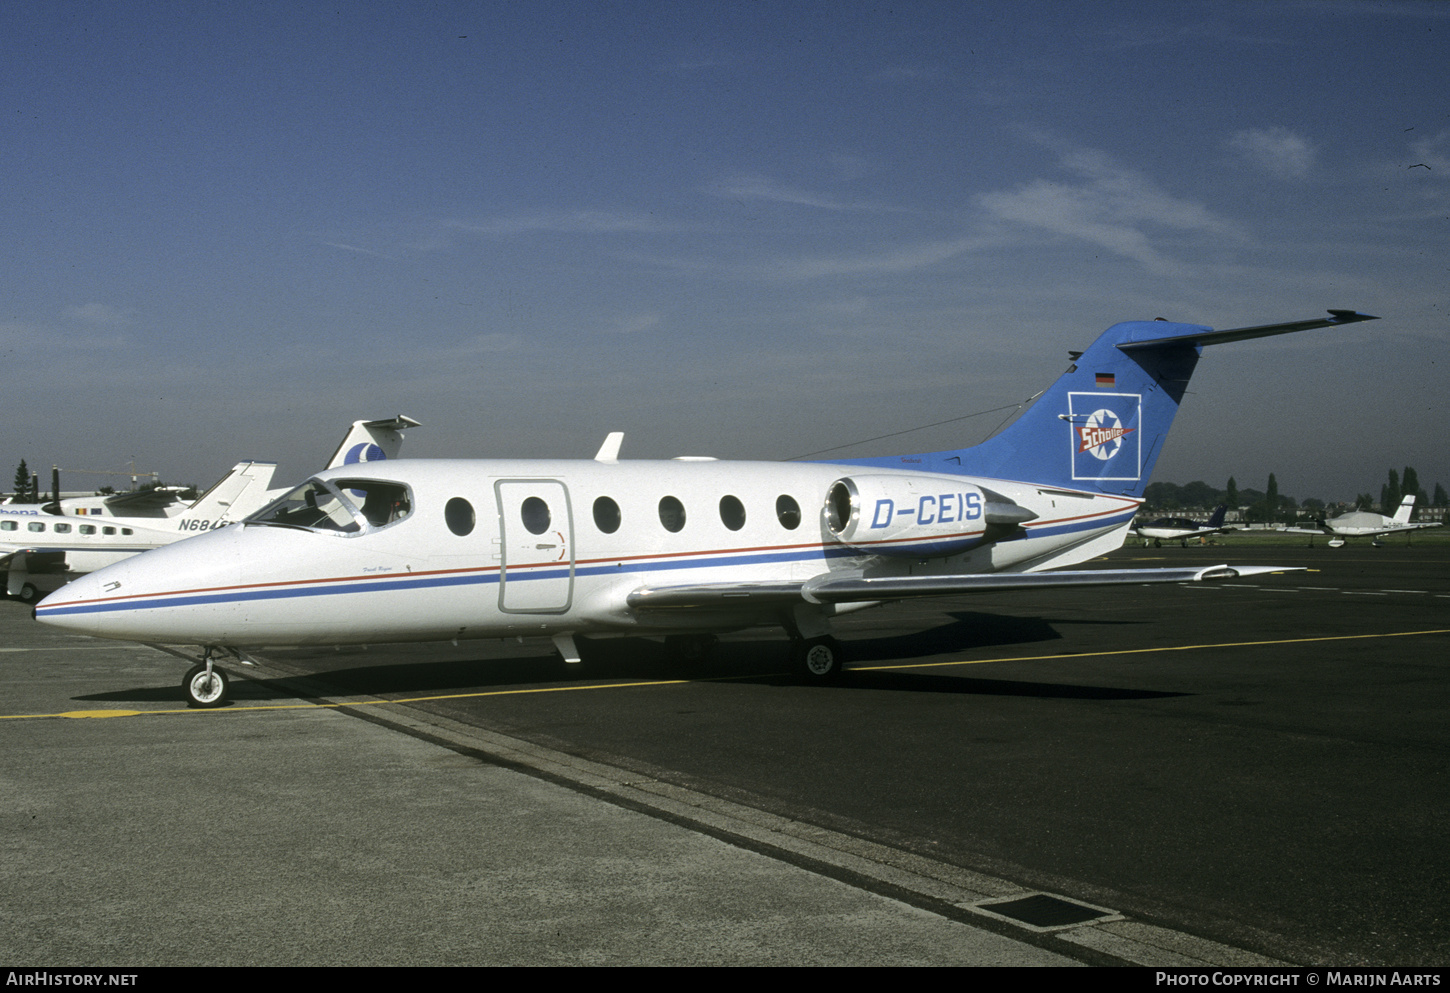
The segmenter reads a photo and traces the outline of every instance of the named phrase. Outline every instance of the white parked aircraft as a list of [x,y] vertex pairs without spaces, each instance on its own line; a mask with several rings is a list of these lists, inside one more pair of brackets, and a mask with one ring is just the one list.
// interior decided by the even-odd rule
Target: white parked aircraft
[[37,602],[41,589],[54,589],[74,575],[90,572],[144,551],[188,537],[197,531],[241,519],[266,503],[267,485],[276,467],[273,463],[242,462],[199,498],[181,515],[174,518],[96,518],[55,515],[21,505],[0,506],[0,569],[7,570],[7,593],[29,603]]
[[1329,536],[1328,546],[1335,548],[1342,547],[1348,537],[1370,537],[1374,547],[1382,547],[1381,537],[1388,535],[1440,526],[1440,522],[1421,522],[1411,523],[1409,519],[1416,499],[1415,495],[1405,495],[1394,517],[1363,511],[1350,512],[1328,520],[1320,520],[1317,527],[1281,527],[1274,530],[1288,533]]
[[830,633],[833,617],[889,600],[986,590],[1204,580],[1280,570],[1276,566],[1043,571],[1087,561],[1121,546],[1203,346],[1374,319],[1351,311],[1331,311],[1329,318],[1227,330],[1159,321],[1129,322],[1110,327],[1009,429],[975,448],[824,463],[619,460],[622,434],[611,434],[593,460],[408,460],[324,471],[242,523],[125,561],[77,580],[36,607],[37,620],[79,633],[144,642],[199,645],[203,653],[182,684],[193,706],[217,706],[227,699],[227,679],[212,655],[271,645],[374,643],[517,636],[549,636],[567,661],[580,659],[575,637],[662,635],[699,639],[760,624],[784,627],[804,675],[827,679],[840,671],[842,652]]
[[[6,592],[33,604],[43,589],[54,589],[76,575],[94,571],[141,552],[237,522],[289,491],[285,489],[267,489],[276,468],[276,463],[242,462],[175,517],[129,517],[52,515],[25,505],[0,506],[0,570],[7,571]],[[402,416],[391,419],[354,422],[328,464],[328,469],[395,457],[400,449],[403,430],[418,423]]]

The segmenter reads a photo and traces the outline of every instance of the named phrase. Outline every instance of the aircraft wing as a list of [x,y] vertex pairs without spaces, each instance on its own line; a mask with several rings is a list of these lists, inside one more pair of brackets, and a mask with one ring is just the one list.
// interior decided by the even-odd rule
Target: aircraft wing
[[178,486],[160,486],[152,489],[133,491],[94,498],[103,501],[113,512],[114,516],[125,516],[138,510],[153,509],[160,509],[175,503],[185,502],[181,495],[189,488]]
[[1388,535],[1400,533],[1408,531],[1441,526],[1441,522],[1416,522],[1412,523],[1398,524],[1380,531],[1373,532],[1377,535]]
[[723,583],[636,588],[625,600],[631,608],[678,610],[703,609],[749,610],[790,605],[804,601],[814,603],[873,602],[921,597],[1046,588],[1190,582],[1229,579],[1279,572],[1302,571],[1302,567],[1220,565],[1197,568],[1119,569],[928,576],[863,577],[822,575],[803,582]]
[[0,571],[15,569],[25,569],[33,573],[43,572],[54,569],[58,566],[63,568],[66,560],[64,551],[57,549],[0,548]]
[[1277,533],[1304,534],[1331,537],[1356,538],[1370,538],[1396,534],[1414,530],[1441,526],[1441,522],[1416,522],[1387,527],[1382,529],[1348,530],[1338,531],[1331,528],[1318,529],[1285,527],[1272,529]]

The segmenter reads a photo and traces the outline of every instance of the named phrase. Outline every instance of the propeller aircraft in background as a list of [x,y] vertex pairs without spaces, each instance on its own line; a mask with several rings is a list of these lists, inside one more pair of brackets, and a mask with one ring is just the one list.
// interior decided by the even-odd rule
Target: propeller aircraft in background
[[[276,467],[276,463],[243,461],[176,516],[121,517],[106,515],[55,515],[27,505],[8,504],[0,507],[0,569],[6,572],[6,594],[32,604],[40,599],[42,590],[53,590],[74,578],[146,551],[242,520],[289,490],[268,488]],[[403,416],[391,419],[354,422],[328,464],[328,469],[396,457],[402,445],[402,431],[419,423]]]
[[1366,511],[1350,512],[1328,520],[1321,518],[1316,527],[1281,527],[1273,529],[1285,533],[1326,536],[1330,539],[1327,543],[1330,548],[1342,547],[1349,537],[1369,537],[1373,547],[1382,547],[1385,536],[1440,526],[1440,522],[1410,522],[1416,495],[1405,495],[1394,517]]

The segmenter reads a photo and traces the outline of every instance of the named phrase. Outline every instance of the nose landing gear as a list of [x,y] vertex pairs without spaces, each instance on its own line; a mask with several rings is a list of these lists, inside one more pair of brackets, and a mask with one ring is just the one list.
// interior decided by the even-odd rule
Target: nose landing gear
[[194,666],[187,673],[181,685],[189,706],[197,708],[213,708],[223,706],[229,699],[229,681],[225,671],[214,667],[210,658],[210,650],[206,650],[204,663]]
[[202,646],[202,654],[199,659],[195,656],[162,644],[146,643],[152,648],[194,664],[188,670],[182,682],[182,690],[189,706],[196,708],[215,708],[223,706],[230,701],[229,674],[214,665],[212,655],[218,651],[227,653],[239,663],[245,665],[255,664],[239,650],[230,648],[219,649],[213,646]]

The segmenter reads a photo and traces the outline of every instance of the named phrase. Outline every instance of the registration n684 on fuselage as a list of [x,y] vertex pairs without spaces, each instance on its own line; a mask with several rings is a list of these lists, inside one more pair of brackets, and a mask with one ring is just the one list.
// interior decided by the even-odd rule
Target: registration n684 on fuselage
[[841,614],[900,598],[1016,588],[1186,581],[1231,577],[1278,568],[1064,570],[1121,546],[1203,346],[1373,319],[1351,311],[1331,311],[1328,318],[1226,330],[1162,321],[1123,322],[1107,330],[1009,429],[976,447],[908,455],[812,463],[622,460],[620,435],[612,433],[592,460],[400,460],[323,471],[245,521],[118,563],[70,583],[36,607],[37,619],[75,632],[152,643],[198,645],[204,652],[184,684],[192,704],[218,705],[227,687],[213,654],[284,645],[381,643],[514,636],[548,636],[567,660],[579,660],[576,637],[675,636],[688,648],[719,632],[776,624],[790,636],[800,671],[810,679],[832,678],[843,662],[830,625]]

